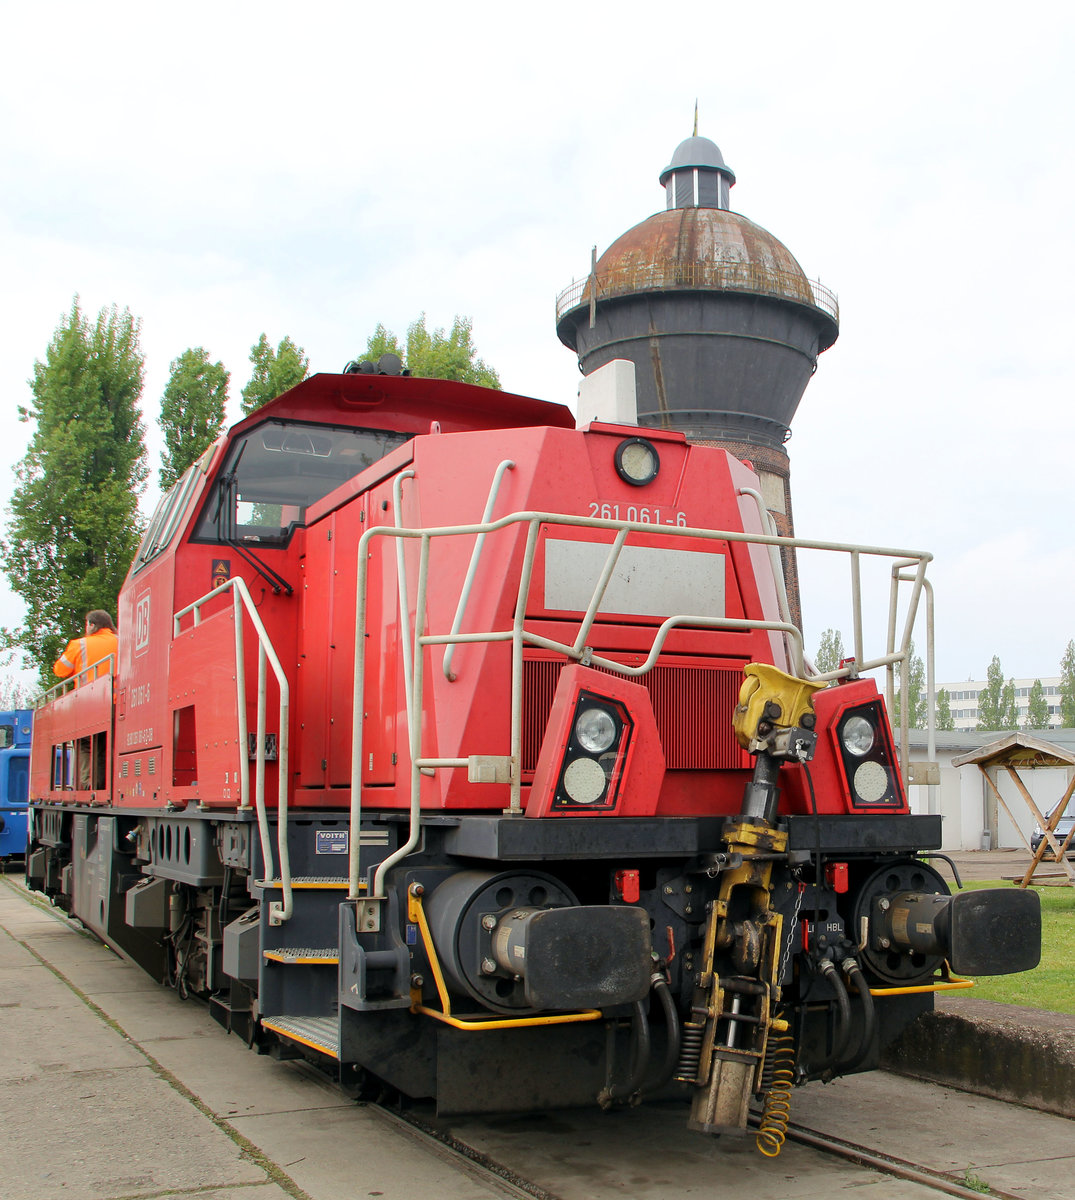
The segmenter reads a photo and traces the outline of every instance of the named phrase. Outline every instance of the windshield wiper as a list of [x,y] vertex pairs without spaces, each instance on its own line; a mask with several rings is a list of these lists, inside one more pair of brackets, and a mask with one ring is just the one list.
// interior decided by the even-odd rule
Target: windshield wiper
[[294,589],[285,579],[262,560],[247,546],[232,538],[221,537],[223,541],[238,552],[270,586],[276,595],[283,591],[290,597],[293,593]]

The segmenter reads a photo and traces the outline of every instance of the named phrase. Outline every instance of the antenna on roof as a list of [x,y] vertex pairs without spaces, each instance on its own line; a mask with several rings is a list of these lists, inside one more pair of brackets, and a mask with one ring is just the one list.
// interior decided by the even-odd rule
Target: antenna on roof
[[693,135],[691,136],[698,137],[698,101],[696,97],[695,105]]

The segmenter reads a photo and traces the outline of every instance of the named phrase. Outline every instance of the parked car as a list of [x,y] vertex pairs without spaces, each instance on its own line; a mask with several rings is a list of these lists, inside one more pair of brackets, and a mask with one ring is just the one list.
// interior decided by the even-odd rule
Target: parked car
[[[1061,845],[1067,839],[1075,825],[1075,799],[1069,803],[1067,810],[1059,820],[1053,831],[1053,835]],[[1039,825],[1035,825],[1031,841],[1032,850],[1036,852],[1039,846],[1044,839],[1044,833]],[[1075,852],[1075,837],[1069,847],[1069,853]],[[1047,847],[1046,854],[1051,853]],[[1046,815],[1051,819],[1051,813]]]

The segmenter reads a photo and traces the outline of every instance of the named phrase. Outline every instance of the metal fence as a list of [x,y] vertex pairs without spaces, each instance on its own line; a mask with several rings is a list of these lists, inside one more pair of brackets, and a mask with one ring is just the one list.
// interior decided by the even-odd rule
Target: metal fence
[[590,301],[590,284],[596,277],[597,301],[648,290],[688,289],[738,291],[775,297],[818,308],[839,323],[839,307],[836,295],[818,281],[809,280],[805,276],[755,263],[733,262],[685,262],[675,259],[667,259],[659,262],[621,268],[575,281],[557,297],[556,310],[557,322],[568,311]]

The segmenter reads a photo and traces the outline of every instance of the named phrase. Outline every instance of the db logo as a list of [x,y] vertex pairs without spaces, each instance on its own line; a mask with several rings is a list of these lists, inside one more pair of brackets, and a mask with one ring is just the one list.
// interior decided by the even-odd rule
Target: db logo
[[134,618],[135,622],[135,654],[137,655],[145,652],[149,645],[150,615],[150,594],[147,593],[136,601]]

